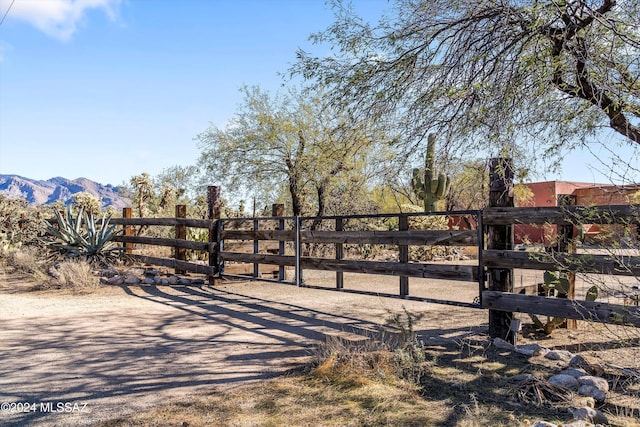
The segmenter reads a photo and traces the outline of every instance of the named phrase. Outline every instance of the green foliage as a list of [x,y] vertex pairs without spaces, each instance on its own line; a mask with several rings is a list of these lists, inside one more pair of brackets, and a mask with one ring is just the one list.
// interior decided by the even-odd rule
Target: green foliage
[[100,199],[93,195],[89,193],[83,192],[73,194],[71,203],[75,209],[79,209],[81,208],[91,216],[100,215],[102,208],[102,203]]
[[413,169],[412,187],[417,197],[424,202],[424,206],[425,212],[433,212],[438,210],[437,203],[445,199],[450,190],[451,184],[451,180],[450,176],[443,173],[437,173],[435,165],[435,150],[436,134],[430,134],[428,138],[427,152],[425,158],[425,167],[422,169]]
[[631,141],[640,142],[640,129],[637,124],[640,69],[636,52],[640,46],[640,3],[631,1],[575,2],[496,0],[478,2],[441,0],[396,0],[392,8],[376,23],[364,22],[345,1],[334,0],[335,21],[324,31],[310,37],[316,44],[333,47],[326,58],[301,51],[291,72],[316,81],[327,89],[335,104],[345,106],[351,113],[373,117],[403,130],[408,154],[415,146],[415,142],[430,132],[451,132],[459,149],[472,154],[473,150],[519,152],[536,145],[538,161],[545,154],[563,155],[563,151],[591,139],[606,126],[611,128]]
[[294,215],[324,215],[331,211],[332,203],[337,202],[335,208],[349,210],[346,204],[360,201],[345,194],[353,188],[366,187],[386,162],[389,154],[384,145],[389,138],[369,122],[357,120],[325,102],[325,94],[319,89],[313,92],[300,93],[292,88],[285,94],[271,94],[256,87],[244,87],[242,91],[244,96],[243,104],[225,129],[211,127],[197,136],[203,150],[198,163],[209,178],[241,193],[259,196],[265,194],[271,195],[271,203],[282,194],[287,194],[287,209]]
[[119,232],[115,225],[110,225],[110,217],[104,215],[99,223],[94,216],[90,216],[81,208],[75,213],[70,205],[63,214],[55,210],[55,223],[46,222],[46,235],[42,240],[51,251],[67,258],[75,258],[84,259],[90,262],[105,265],[116,260],[122,248],[117,246],[111,241]]
[[21,199],[12,199],[0,194],[0,249],[8,249],[18,247],[27,244],[32,244],[37,243],[39,236],[43,233],[42,220],[42,210],[30,207],[26,201]]

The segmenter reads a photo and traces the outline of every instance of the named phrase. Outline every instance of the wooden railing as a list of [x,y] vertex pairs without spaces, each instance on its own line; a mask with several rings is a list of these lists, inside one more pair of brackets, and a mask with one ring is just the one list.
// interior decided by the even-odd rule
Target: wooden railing
[[[556,226],[556,245],[541,252],[527,252],[512,250],[483,250],[481,256],[483,268],[497,268],[562,271],[568,273],[570,284],[569,294],[564,298],[552,298],[534,295],[526,295],[486,290],[482,292],[482,307],[492,310],[529,313],[571,319],[636,326],[640,328],[640,312],[638,308],[640,293],[637,289],[639,281],[635,279],[635,290],[631,282],[616,292],[620,296],[627,296],[635,305],[610,304],[597,301],[575,300],[575,274],[591,277],[598,275],[632,277],[640,278],[640,241],[639,237],[640,205],[623,205],[619,206],[574,206],[518,208],[487,208],[482,212],[483,225],[513,225],[518,224]],[[576,232],[584,224],[602,224],[606,234],[608,225],[611,235],[607,238],[611,246],[603,248],[606,254],[593,254],[586,250],[578,251],[576,245],[578,238]],[[630,249],[624,250],[620,241],[631,242]]]
[[[640,205],[590,207],[574,206],[543,208],[488,208],[482,211],[448,212],[437,215],[474,215],[481,229],[467,230],[422,230],[409,227],[411,220],[426,214],[399,214],[310,218],[282,217],[202,220],[182,218],[124,218],[111,220],[125,228],[135,226],[194,227],[209,230],[209,242],[196,242],[178,238],[157,238],[129,235],[118,236],[117,241],[128,244],[159,245],[205,252],[209,255],[208,266],[184,260],[133,255],[137,261],[218,277],[233,276],[260,280],[260,266],[272,265],[279,274],[274,280],[285,282],[285,269],[293,267],[295,278],[289,282],[304,286],[303,270],[323,270],[336,272],[336,289],[345,291],[343,273],[364,273],[399,277],[399,290],[395,297],[483,308],[503,312],[518,312],[608,323],[640,326],[640,313],[637,305],[638,295],[630,293],[632,305],[613,304],[576,300],[572,290],[565,298],[553,298],[486,289],[487,273],[496,270],[559,270],[569,273],[572,281],[577,273],[640,278],[640,256],[632,251],[624,254],[591,254],[575,250],[576,230],[584,223],[624,227],[625,239],[631,239],[638,249],[638,221],[640,217]],[[512,226],[516,224],[555,226],[556,241],[553,247],[536,253],[511,249],[484,249],[484,231],[492,226]],[[408,278],[431,278],[478,282],[480,303],[462,303],[411,297]],[[432,245],[457,246],[478,246],[478,265],[441,264],[410,260],[409,247]],[[379,261],[348,256],[348,246],[378,245],[393,247],[398,261]],[[398,223],[394,229],[383,231],[351,228],[350,221],[385,220]],[[248,263],[254,267],[244,274],[231,273],[227,271],[234,263]],[[330,249],[330,255],[312,255],[312,249],[323,245]],[[319,229],[311,229],[313,223],[325,224]]]

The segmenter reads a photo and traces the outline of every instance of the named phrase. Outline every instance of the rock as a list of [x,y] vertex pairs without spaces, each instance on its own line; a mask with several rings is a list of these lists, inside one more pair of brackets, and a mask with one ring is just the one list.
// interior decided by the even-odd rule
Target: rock
[[574,420],[570,422],[562,424],[562,427],[594,427],[594,424],[590,422],[583,420]]
[[562,374],[570,375],[576,378],[576,379],[581,377],[584,376],[588,375],[586,371],[584,369],[576,368],[569,368],[559,372]]
[[150,269],[149,270],[145,270],[144,275],[147,277],[153,277],[158,276],[162,273],[158,270]]
[[162,284],[162,280],[164,280],[160,277],[157,276],[153,278],[153,282],[154,282],[153,284],[157,286],[157,285],[161,285]]
[[546,354],[550,350],[537,344],[526,344],[524,345],[519,345],[515,346],[515,352],[529,356],[538,356]]
[[583,369],[590,375],[600,376],[604,373],[604,369],[596,358],[590,356],[577,354],[569,362],[569,367],[579,368]]
[[603,391],[594,386],[590,385],[581,385],[578,389],[578,394],[592,398],[596,401],[603,402],[606,398],[606,392]]
[[557,425],[546,421],[538,421],[531,427],[558,427]]
[[129,269],[126,273],[127,275],[136,276],[143,276],[145,272],[145,270],[140,268],[131,268],[133,269]]
[[568,351],[564,350],[550,350],[544,357],[550,360],[559,360],[568,362],[573,358],[574,354]]
[[107,283],[111,285],[123,285],[125,281],[124,277],[117,275],[107,279]]
[[187,285],[187,286],[191,284],[191,283],[190,279],[184,278],[180,278],[177,284],[182,285]]
[[582,385],[592,386],[604,392],[609,392],[609,383],[604,378],[593,376],[582,376],[578,378],[578,382]]
[[141,283],[145,285],[154,285],[155,283],[155,278],[153,277],[145,277],[147,278],[143,279]]
[[124,280],[124,284],[131,285],[139,284],[140,283],[140,279],[136,276],[128,275]]
[[203,285],[205,284],[205,280],[203,279],[194,279],[191,281],[191,285]]
[[557,374],[549,378],[548,382],[551,384],[569,389],[573,391],[577,390],[579,386],[578,380],[574,377],[570,375],[561,374]]
[[493,345],[498,348],[513,351],[515,347],[511,344],[504,340],[500,338],[495,338],[493,341]]
[[168,284],[173,285],[179,284],[178,283],[180,279],[176,276],[171,276],[166,280],[168,280]]
[[101,271],[100,274],[101,276],[109,278],[116,276],[119,274],[117,270],[112,268],[110,269],[106,269]]
[[588,407],[579,407],[577,408],[573,407],[569,407],[568,410],[573,415],[574,419],[588,421],[597,424],[609,424],[607,417],[603,413],[596,409]]
[[169,285],[169,283],[168,279],[164,278],[163,277],[160,281],[160,285]]

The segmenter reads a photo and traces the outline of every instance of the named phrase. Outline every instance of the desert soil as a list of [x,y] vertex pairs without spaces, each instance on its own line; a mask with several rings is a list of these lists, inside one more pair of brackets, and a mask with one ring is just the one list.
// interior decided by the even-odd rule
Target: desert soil
[[[263,282],[227,282],[215,287],[104,286],[90,295],[80,295],[65,291],[26,291],[32,284],[23,278],[0,271],[0,402],[14,403],[0,413],[0,425],[75,426],[87,425],[145,409],[168,401],[219,387],[230,387],[271,377],[299,367],[311,360],[316,345],[332,335],[356,340],[375,332],[392,313],[407,311],[420,316],[414,328],[427,343],[462,341],[465,337],[483,335],[486,331],[488,314],[482,310],[306,288]],[[638,367],[636,349],[615,345],[620,339],[604,331],[584,326],[574,331],[561,331],[540,343],[548,348],[566,348],[573,351],[592,350],[611,362]],[[346,279],[346,286],[397,289],[397,279],[385,277]],[[441,283],[431,289],[445,296],[458,291],[455,283]],[[476,289],[466,286],[467,298],[472,299]],[[322,282],[321,273],[305,278]],[[523,343],[540,337],[524,336]],[[30,404],[18,408],[16,401]]]

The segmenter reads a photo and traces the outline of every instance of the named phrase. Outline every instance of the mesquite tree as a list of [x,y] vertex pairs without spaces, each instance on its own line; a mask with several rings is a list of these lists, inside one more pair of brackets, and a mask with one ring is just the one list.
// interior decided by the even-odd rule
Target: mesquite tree
[[336,22],[322,33],[312,35],[313,41],[332,45],[334,55],[324,58],[300,51],[292,72],[317,81],[329,88],[336,103],[363,114],[381,117],[387,114],[398,115],[396,123],[407,132],[407,141],[420,140],[430,132],[447,130],[469,149],[493,143],[492,152],[536,143],[554,153],[589,140],[605,128],[612,129],[630,142],[640,143],[640,2],[628,0],[480,0],[396,0],[393,14],[381,19],[377,25],[366,24],[346,6],[335,0]]

